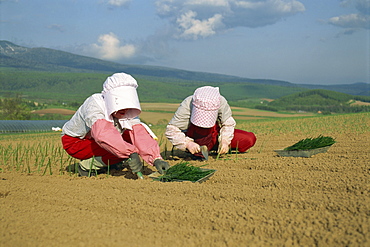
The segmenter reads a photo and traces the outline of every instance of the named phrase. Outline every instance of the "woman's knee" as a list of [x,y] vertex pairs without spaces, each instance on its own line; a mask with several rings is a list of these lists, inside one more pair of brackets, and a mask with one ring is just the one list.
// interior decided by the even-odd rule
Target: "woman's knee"
[[236,134],[235,132],[234,139],[237,139],[232,141],[236,142],[237,148],[239,152],[244,152],[246,151],[255,145],[257,139],[254,133],[240,130],[238,130]]

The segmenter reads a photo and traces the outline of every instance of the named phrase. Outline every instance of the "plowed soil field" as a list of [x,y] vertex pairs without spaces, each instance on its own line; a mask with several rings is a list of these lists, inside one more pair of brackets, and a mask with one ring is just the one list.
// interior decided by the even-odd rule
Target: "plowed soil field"
[[[60,150],[60,135],[56,133],[15,135],[0,136],[1,153],[0,190],[0,246],[197,246],[370,246],[370,176],[369,113],[338,116],[318,117],[303,119],[273,120],[262,122],[240,123],[236,127],[257,133],[258,142],[246,154],[235,153],[218,157],[212,155],[208,161],[188,161],[193,165],[207,164],[206,168],[217,169],[216,173],[204,183],[152,181],[148,176],[154,169],[147,166],[144,171],[145,179],[140,181],[126,168],[121,171],[112,171],[113,176],[103,174],[96,177],[79,177],[64,170],[68,164],[67,157]],[[336,142],[328,151],[308,158],[294,157],[280,157],[274,150],[284,148],[306,137],[313,137],[320,134],[335,137]],[[163,139],[159,139],[163,153],[172,166],[185,158],[177,152],[171,153],[169,144]],[[37,152],[46,152],[44,166],[38,169],[37,165],[44,156],[37,156]],[[37,145],[41,146],[52,142],[53,147],[36,149]],[[160,137],[164,130],[163,126],[155,130]]]

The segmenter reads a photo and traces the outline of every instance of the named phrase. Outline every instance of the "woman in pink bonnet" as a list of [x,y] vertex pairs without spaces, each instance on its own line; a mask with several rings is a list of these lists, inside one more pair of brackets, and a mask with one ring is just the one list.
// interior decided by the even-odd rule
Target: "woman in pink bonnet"
[[204,158],[200,148],[206,146],[208,151],[215,150],[220,154],[224,154],[228,152],[230,148],[242,153],[254,146],[256,139],[254,133],[238,129],[235,129],[236,123],[232,116],[232,112],[225,98],[220,95],[218,87],[205,86],[196,89],[193,95],[189,96],[183,100],[171,120],[167,126],[165,134],[174,147],[180,150],[189,152],[199,158]]

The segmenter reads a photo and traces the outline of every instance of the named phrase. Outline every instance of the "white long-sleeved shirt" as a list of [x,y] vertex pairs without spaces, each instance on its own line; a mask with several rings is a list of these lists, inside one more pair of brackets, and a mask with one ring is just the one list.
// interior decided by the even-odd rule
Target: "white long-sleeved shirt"
[[[186,132],[188,128],[190,123],[190,119],[192,111],[192,96],[188,96],[188,97],[184,99],[175,113],[173,117],[167,126],[166,129],[165,135],[176,148],[181,150],[185,150],[188,142],[195,141],[191,138],[186,136]],[[234,131],[236,123],[232,115],[232,111],[225,98],[221,95],[221,102],[220,107],[218,111],[218,119],[221,125],[221,128],[219,138],[219,142],[226,141],[229,145],[234,136]]]
[[102,94],[98,93],[94,94],[85,100],[85,101],[79,108],[68,122],[66,122],[62,129],[62,135],[66,134],[73,137],[78,137],[82,139],[85,138],[86,134],[90,132],[92,125],[99,119],[106,119],[106,110],[104,100]]

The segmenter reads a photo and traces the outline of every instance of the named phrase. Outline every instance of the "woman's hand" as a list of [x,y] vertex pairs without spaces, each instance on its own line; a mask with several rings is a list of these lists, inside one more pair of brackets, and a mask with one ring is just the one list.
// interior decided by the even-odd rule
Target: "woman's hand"
[[227,141],[223,140],[222,140],[220,144],[219,142],[218,153],[220,154],[224,154],[228,153],[229,149],[229,145]]
[[189,152],[193,154],[201,152],[200,151],[200,147],[197,143],[193,142],[188,142],[186,146],[186,147],[189,151]]

